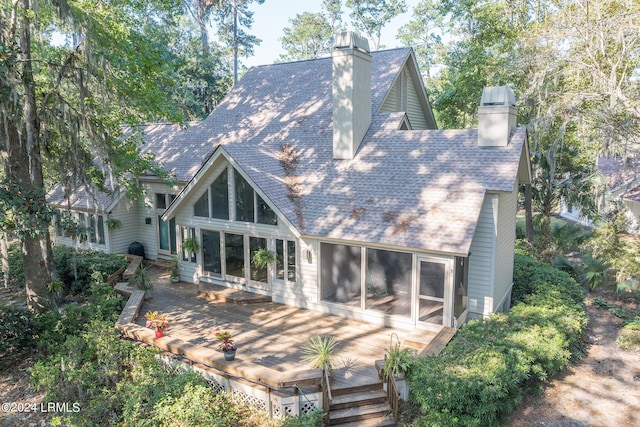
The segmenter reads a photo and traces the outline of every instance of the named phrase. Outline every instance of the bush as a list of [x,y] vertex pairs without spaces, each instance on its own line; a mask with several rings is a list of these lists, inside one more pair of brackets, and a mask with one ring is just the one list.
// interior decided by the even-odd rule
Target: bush
[[92,281],[92,275],[97,272],[101,274],[105,278],[117,271],[120,268],[128,264],[126,260],[122,255],[112,254],[107,254],[99,251],[87,250],[78,250],[64,246],[57,246],[53,248],[53,264],[59,279],[65,284],[67,290],[73,293],[78,293],[87,291]]
[[316,409],[306,414],[301,414],[293,417],[289,417],[285,418],[280,427],[323,427],[323,419],[325,414],[321,409]]
[[33,315],[29,310],[9,307],[5,306],[0,306],[0,355],[7,355],[17,353],[29,347],[33,344]]
[[420,406],[424,415],[417,420],[417,425],[442,426],[482,426],[497,425],[503,416],[514,410],[528,385],[543,380],[564,367],[582,352],[582,338],[587,319],[582,303],[584,295],[578,284],[567,274],[523,255],[516,255],[514,274],[514,299],[517,303],[508,314],[497,314],[485,321],[472,321],[463,327],[442,353],[419,360],[408,374],[411,401]]
[[8,264],[9,268],[8,273],[8,280],[14,282],[19,285],[25,285],[25,279],[23,265],[23,256],[19,244],[11,244],[8,249]]
[[626,350],[633,351],[640,351],[640,317],[636,317],[626,324],[623,329],[623,333],[617,338],[616,342],[619,347]]

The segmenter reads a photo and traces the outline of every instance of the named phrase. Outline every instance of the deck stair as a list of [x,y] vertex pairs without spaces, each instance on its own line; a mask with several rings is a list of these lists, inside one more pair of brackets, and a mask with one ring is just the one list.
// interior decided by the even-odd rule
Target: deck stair
[[332,390],[333,398],[330,405],[330,425],[339,425],[343,427],[360,426],[375,427],[394,426],[395,424],[390,416],[391,407],[386,400],[386,394],[383,390],[381,381],[374,383]]

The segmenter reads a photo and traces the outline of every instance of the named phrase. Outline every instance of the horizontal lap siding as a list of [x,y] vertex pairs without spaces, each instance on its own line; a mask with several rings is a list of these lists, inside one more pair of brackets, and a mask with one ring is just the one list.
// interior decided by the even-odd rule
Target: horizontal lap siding
[[144,227],[149,227],[144,225],[144,218],[140,217],[138,206],[139,202],[130,200],[123,198],[111,212],[110,218],[120,220],[121,224],[120,228],[113,230],[109,230],[111,252],[116,253],[127,253],[129,245],[133,242],[140,239],[138,235]]
[[399,89],[400,79],[398,79],[390,90],[388,95],[386,99],[380,109],[381,112],[395,112],[400,110],[399,95]]
[[[513,279],[514,244],[515,238],[515,224],[517,209],[517,186],[512,193],[500,193],[497,245],[496,280],[494,299],[495,304],[502,304],[508,296],[512,287]],[[496,311],[500,308],[496,306]],[[509,301],[506,308],[508,308]]]
[[498,196],[494,194],[486,194],[475,233],[470,248],[471,254],[469,261],[469,310],[471,318],[481,317],[492,312],[493,308],[493,286],[495,267],[495,258],[494,253],[496,244],[495,208],[498,201]]
[[[145,194],[140,200],[138,205],[141,220],[139,230],[136,235],[139,242],[144,245],[146,258],[151,259],[157,259],[158,255],[157,215],[155,205],[156,201],[155,196],[156,193],[165,194],[177,194],[177,191],[165,184],[159,183],[144,183]],[[151,224],[145,224],[145,218],[151,218]]]

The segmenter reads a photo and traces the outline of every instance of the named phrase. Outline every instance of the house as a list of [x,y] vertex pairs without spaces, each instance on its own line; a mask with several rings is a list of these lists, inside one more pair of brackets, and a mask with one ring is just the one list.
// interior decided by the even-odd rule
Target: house
[[[624,213],[628,221],[628,232],[637,234],[640,230],[640,206],[638,201],[640,190],[640,176],[637,172],[639,163],[635,157],[628,157],[616,156],[608,157],[602,156],[597,159],[597,169],[600,181],[597,197],[597,207],[599,215],[603,216],[614,210],[620,209],[622,203],[625,207]],[[559,216],[566,219],[576,222],[588,227],[596,226],[594,221],[584,215],[579,206],[569,206],[563,198],[560,203]]]
[[[485,88],[480,101],[478,129],[438,130],[412,49],[393,49],[370,53],[367,40],[351,32],[338,35],[332,57],[251,68],[208,118],[182,132],[170,132],[149,144],[167,151],[156,152],[159,160],[181,183],[177,188],[162,187],[149,176],[144,204],[121,200],[101,212],[121,219],[127,240],[105,235],[110,251],[122,251],[130,240],[143,241],[149,258],[178,254],[181,280],[195,283],[223,285],[270,296],[273,301],[386,325],[439,330],[510,307],[518,184],[531,181],[526,128],[516,128],[515,96],[508,87]],[[262,268],[251,261],[259,249],[268,249],[276,260]],[[192,236],[200,243],[197,253],[182,251],[182,240]]]

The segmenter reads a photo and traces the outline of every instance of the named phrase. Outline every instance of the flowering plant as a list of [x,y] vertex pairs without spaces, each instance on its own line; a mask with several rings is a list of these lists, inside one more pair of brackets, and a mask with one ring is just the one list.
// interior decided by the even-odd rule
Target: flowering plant
[[152,312],[150,311],[145,314],[146,322],[146,326],[153,329],[157,331],[164,331],[168,328],[169,324],[166,318],[162,315],[158,314],[157,310]]
[[219,349],[224,352],[232,352],[237,349],[234,341],[230,332],[228,331],[223,331],[215,333],[216,338],[222,342],[219,345]]

